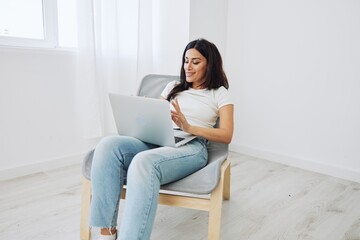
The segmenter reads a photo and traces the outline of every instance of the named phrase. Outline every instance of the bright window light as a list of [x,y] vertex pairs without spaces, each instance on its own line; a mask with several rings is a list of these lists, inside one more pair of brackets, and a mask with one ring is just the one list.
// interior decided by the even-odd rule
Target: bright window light
[[23,38],[40,39],[44,39],[43,13],[43,9],[42,0],[1,0],[0,15],[0,36],[12,37]]
[[25,47],[38,47],[55,48],[59,47],[72,48],[77,48],[77,1],[71,0],[0,0],[0,45],[6,46]]

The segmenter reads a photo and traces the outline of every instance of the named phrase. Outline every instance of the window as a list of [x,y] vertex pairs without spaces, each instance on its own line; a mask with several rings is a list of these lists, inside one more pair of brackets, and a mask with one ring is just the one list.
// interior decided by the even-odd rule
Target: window
[[0,0],[0,45],[11,46],[38,47],[54,48],[57,47],[76,47],[76,1],[70,0]]

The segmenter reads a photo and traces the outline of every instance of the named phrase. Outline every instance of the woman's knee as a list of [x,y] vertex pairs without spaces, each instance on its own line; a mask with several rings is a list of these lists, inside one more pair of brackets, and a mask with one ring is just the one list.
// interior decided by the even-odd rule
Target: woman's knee
[[119,142],[118,136],[109,136],[102,138],[97,145],[95,151],[103,150],[107,151],[112,150],[118,146]]
[[151,160],[153,160],[149,154],[145,152],[140,152],[134,157],[129,167],[128,174],[128,178],[134,177],[138,178],[142,178],[146,179],[155,173],[156,173],[156,162]]
[[95,148],[94,155],[94,161],[98,161],[103,159],[111,152],[113,152],[114,146],[111,139],[107,137],[100,140],[100,141]]
[[118,162],[118,161],[122,162],[121,158],[122,158],[121,150],[123,147],[125,140],[122,139],[117,136],[107,136],[100,140],[100,141],[97,145],[94,152],[94,163],[103,164],[113,162],[113,161]]
[[95,148],[95,154],[105,155],[114,154],[112,155],[117,155],[119,154],[121,150],[126,150],[127,146],[126,148],[127,144],[132,140],[125,137],[119,136],[108,136],[103,138],[102,138]]

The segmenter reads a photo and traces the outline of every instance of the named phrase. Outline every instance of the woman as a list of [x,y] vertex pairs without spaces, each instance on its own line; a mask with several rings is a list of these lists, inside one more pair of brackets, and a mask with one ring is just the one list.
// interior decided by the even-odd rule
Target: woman
[[[180,82],[170,82],[161,94],[161,98],[168,100],[171,105],[171,114],[174,124],[182,130],[198,137],[180,148],[162,147],[143,142],[135,138],[124,136],[113,136],[102,139],[95,149],[92,170],[92,199],[90,221],[91,227],[99,227],[101,232],[99,240],[115,240],[117,235],[123,240],[145,240],[150,238],[152,228],[158,203],[158,193],[161,185],[178,180],[204,167],[207,162],[207,140],[230,144],[233,133],[233,106],[228,91],[228,80],[223,70],[221,56],[216,46],[212,43],[204,39],[198,39],[189,43],[184,50],[180,78]],[[125,208],[120,229],[118,235],[116,230],[119,203],[123,180],[127,174],[127,192]],[[219,116],[220,121],[217,128],[213,128]]]

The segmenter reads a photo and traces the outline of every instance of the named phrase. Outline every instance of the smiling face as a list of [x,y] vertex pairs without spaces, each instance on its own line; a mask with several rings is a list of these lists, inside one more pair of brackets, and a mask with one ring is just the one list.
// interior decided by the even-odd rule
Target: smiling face
[[206,58],[197,50],[194,48],[188,49],[185,54],[184,67],[186,77],[186,81],[191,84],[191,87],[195,89],[199,89],[203,88],[202,85],[206,80],[205,77],[206,72],[207,62]]

